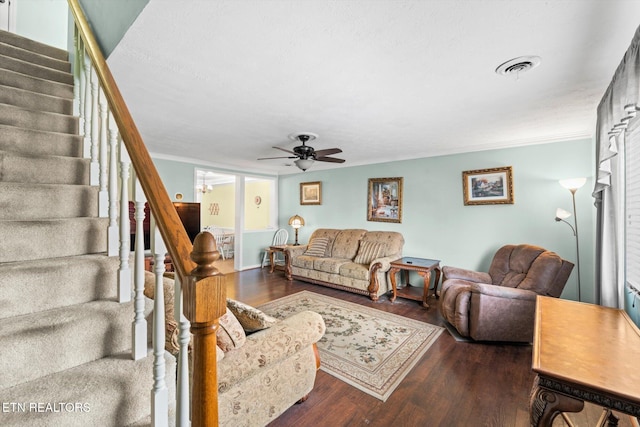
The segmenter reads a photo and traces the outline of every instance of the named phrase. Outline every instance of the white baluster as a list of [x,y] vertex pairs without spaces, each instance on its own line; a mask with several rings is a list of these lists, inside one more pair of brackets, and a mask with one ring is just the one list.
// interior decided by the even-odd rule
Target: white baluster
[[145,279],[144,258],[144,231],[143,224],[145,216],[144,208],[146,199],[138,180],[135,177],[135,169],[132,174],[134,178],[135,185],[134,190],[136,230],[135,239],[135,249],[134,270],[135,278],[134,283],[135,291],[134,308],[135,314],[133,324],[133,340],[132,351],[134,360],[138,360],[147,356],[147,323],[144,314],[145,301],[143,292]]
[[81,72],[79,55],[81,50],[80,43],[80,38],[78,33],[78,29],[74,24],[74,32],[73,36],[74,40],[74,61],[73,66],[74,88],[73,115],[79,117],[79,129],[83,129],[83,118],[80,114],[80,105],[81,89],[80,78]]
[[[130,240],[129,193],[128,195],[130,159],[127,151],[120,140],[120,147],[119,151],[120,159],[120,225],[120,264],[118,280],[118,300],[122,303],[131,301],[131,271],[129,263],[130,251]],[[132,335],[135,337],[135,328]],[[135,348],[134,344],[131,348]]]
[[99,83],[95,69],[92,66],[90,75],[91,83],[91,181],[90,185],[94,186],[99,184],[100,169],[99,166],[99,145],[100,122],[98,113],[99,93]]
[[118,214],[118,171],[117,167],[118,145],[118,129],[112,114],[108,112],[109,153],[108,184],[109,216],[108,239],[108,256],[115,256],[118,254],[119,242],[119,232],[117,220]]
[[91,68],[92,68],[89,57],[83,46],[83,60],[84,58],[83,77],[84,84],[83,86],[84,98],[83,102],[84,118],[84,129],[83,152],[83,156],[86,158],[91,158],[92,141],[91,140],[91,124],[92,120],[91,113],[92,104],[91,99]]
[[108,151],[108,126],[107,122],[108,118],[108,107],[106,97],[101,87],[98,92],[99,106],[99,122],[100,126],[99,143],[99,201],[98,205],[99,209],[99,217],[108,217],[109,213],[108,175],[108,166],[109,162]]
[[151,246],[154,257],[154,270],[156,277],[154,295],[153,324],[154,383],[151,395],[152,402],[151,415],[151,425],[155,427],[163,426],[164,427],[168,426],[168,391],[165,379],[166,370],[165,367],[165,310],[164,297],[163,274],[165,270],[164,262],[167,251],[163,240],[152,216],[151,221]]
[[188,345],[190,341],[190,323],[183,313],[183,295],[181,289],[181,284],[178,276],[176,274],[174,285],[174,309],[175,319],[179,326],[179,334],[178,338],[179,344],[177,383],[176,410],[176,427],[190,427],[190,402],[189,398],[190,394],[189,377],[189,362]]

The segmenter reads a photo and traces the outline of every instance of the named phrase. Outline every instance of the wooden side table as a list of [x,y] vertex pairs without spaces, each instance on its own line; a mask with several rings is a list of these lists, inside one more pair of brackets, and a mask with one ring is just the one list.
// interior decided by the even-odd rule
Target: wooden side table
[[538,296],[536,302],[535,332],[534,336],[532,369],[537,374],[531,394],[530,405],[530,426],[552,427],[554,418],[567,412],[580,412],[583,408],[585,400],[605,408],[597,425],[618,425],[611,409],[640,418],[640,375],[637,368],[640,357],[640,331],[623,310],[549,297]]
[[[286,245],[273,245],[269,247],[269,251],[268,252],[271,269],[270,267],[270,273],[273,273],[276,267],[275,258],[275,254],[277,253],[281,253],[285,254],[285,261],[286,259],[286,255],[285,250],[289,245],[284,244]],[[282,266],[282,269],[284,269],[284,266]],[[286,260],[285,263],[286,265]]]
[[[431,272],[435,270],[436,276],[435,275],[434,295],[439,282],[441,273],[440,264],[440,260],[427,259],[411,257],[404,257],[390,263],[391,267],[389,273],[391,279],[392,289],[392,296],[389,301],[394,302],[397,296],[404,298],[421,301],[425,308],[429,308],[428,301],[431,277]],[[424,288],[417,287],[413,286],[408,283],[408,275],[409,271],[417,271],[419,275],[423,277],[424,281]],[[396,274],[403,270],[406,274],[407,282],[405,286],[401,288],[397,288]]]

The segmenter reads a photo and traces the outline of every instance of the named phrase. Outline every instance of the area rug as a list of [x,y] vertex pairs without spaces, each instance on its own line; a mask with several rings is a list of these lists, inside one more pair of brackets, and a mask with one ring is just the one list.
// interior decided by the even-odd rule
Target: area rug
[[298,293],[272,301],[259,307],[267,314],[282,319],[301,311],[309,310],[319,313],[324,319],[326,326],[326,333],[318,343],[321,359],[321,369],[331,375],[381,400],[385,401],[440,335],[444,329],[440,327],[312,292],[303,291]]

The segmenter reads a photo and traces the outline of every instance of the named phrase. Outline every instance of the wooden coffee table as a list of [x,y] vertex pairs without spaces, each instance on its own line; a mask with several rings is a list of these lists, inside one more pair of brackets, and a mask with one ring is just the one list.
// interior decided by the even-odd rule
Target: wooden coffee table
[[[425,308],[429,308],[428,302],[431,278],[431,272],[435,271],[434,295],[439,282],[441,273],[440,264],[440,260],[427,259],[411,257],[404,257],[390,263],[391,267],[389,273],[391,279],[392,289],[392,296],[389,301],[394,302],[397,296],[404,298],[421,301]],[[417,287],[409,284],[409,271],[416,271],[424,280],[424,287]],[[397,287],[396,276],[399,271],[404,271],[406,275],[406,286],[399,288]]]

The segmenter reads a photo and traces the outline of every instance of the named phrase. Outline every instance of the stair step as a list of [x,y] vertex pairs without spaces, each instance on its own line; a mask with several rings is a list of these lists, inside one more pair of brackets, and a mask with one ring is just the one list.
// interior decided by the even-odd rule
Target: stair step
[[78,135],[41,131],[6,125],[0,125],[0,151],[5,151],[20,155],[45,156],[82,157],[83,153],[83,137]]
[[99,188],[94,186],[74,185],[0,182],[0,220],[13,220],[17,219],[28,220],[82,217],[98,217],[98,194]]
[[[77,427],[97,426],[104,427],[119,427],[131,425],[139,420],[141,415],[150,413],[150,395],[153,385],[152,369],[153,365],[153,357],[151,351],[146,358],[136,361],[131,360],[129,354],[123,353],[102,359],[24,384],[0,391],[0,402],[26,403],[24,411],[14,405],[13,409],[4,413],[0,412],[0,424],[15,427],[49,427],[54,426]],[[165,378],[170,403],[175,400],[176,361],[174,357],[165,352],[166,373]],[[80,407],[88,410],[46,412],[46,405],[41,412],[36,409],[30,411],[30,404],[39,402],[55,404],[59,402],[72,403],[79,403]]]
[[2,55],[0,55],[0,68],[47,80],[66,84],[73,85],[74,81],[73,76],[71,73],[54,69],[15,58]]
[[91,254],[104,253],[107,249],[107,236],[108,218],[72,218],[70,219],[56,219],[37,221],[0,221],[0,262],[13,262]]
[[47,184],[68,184],[85,185],[89,184],[90,166],[90,159],[54,156],[22,155],[4,151],[0,151],[0,180],[4,182],[38,183]]
[[4,69],[0,69],[0,84],[7,86],[10,86],[44,94],[72,99],[74,99],[73,86],[68,84],[51,81]]
[[0,30],[0,42],[8,44],[46,56],[48,56],[59,60],[66,61],[68,60],[68,52],[64,50],[32,40],[7,31]]
[[5,104],[0,104],[0,124],[23,127],[30,129],[72,134],[77,134],[79,129],[78,118],[73,116],[32,110],[27,109]]
[[73,100],[66,98],[62,98],[43,94],[9,86],[0,85],[0,103],[16,106],[22,108],[38,111],[49,112],[67,115],[73,115]]
[[119,266],[119,259],[115,257],[109,257],[102,254],[7,263],[0,264],[0,319],[29,314],[99,300],[117,299],[117,270]]
[[[0,327],[0,359],[5,366],[12,366],[0,378],[0,388],[7,388],[99,359],[109,355],[125,351],[131,347],[131,325],[134,314],[133,302],[121,304],[115,301],[95,301],[87,303],[21,316],[4,319]],[[151,300],[146,300],[148,306],[147,313],[151,311],[152,305]]]
[[71,64],[65,59],[58,59],[29,50],[7,43],[0,41],[0,55],[17,59],[60,71],[68,73],[71,71]]

